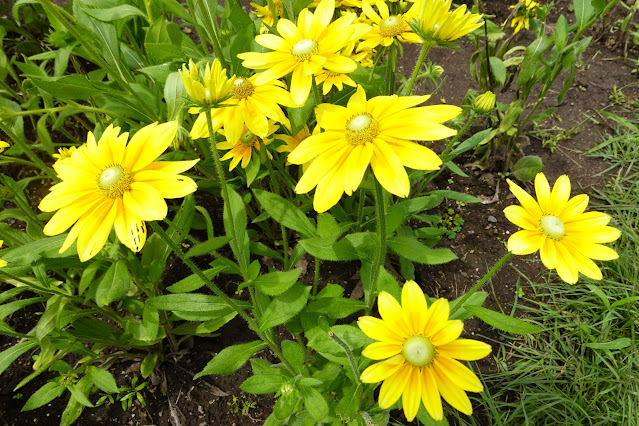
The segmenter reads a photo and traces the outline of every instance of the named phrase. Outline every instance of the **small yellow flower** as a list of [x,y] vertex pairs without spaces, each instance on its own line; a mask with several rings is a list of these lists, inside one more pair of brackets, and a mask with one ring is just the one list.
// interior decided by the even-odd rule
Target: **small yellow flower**
[[[268,3],[263,6],[257,4],[252,2],[249,4],[255,9],[250,11],[257,16],[262,18],[262,23],[272,27],[274,23],[273,15],[269,7]],[[281,0],[274,0],[273,4],[278,18],[284,18],[284,9],[283,4]],[[269,28],[264,25],[260,26],[260,33],[264,34],[269,32]]]
[[[362,0],[336,0],[336,8],[356,8],[361,9],[362,5]],[[322,0],[315,0],[307,6],[310,9],[317,8]]]
[[242,66],[253,69],[266,69],[255,79],[258,85],[278,79],[292,73],[290,91],[295,105],[303,105],[308,97],[311,89],[313,76],[325,69],[335,72],[344,73],[353,72],[357,66],[353,60],[338,52],[349,43],[360,39],[363,34],[369,30],[367,26],[353,23],[356,14],[347,14],[332,22],[335,6],[335,0],[322,0],[313,14],[307,9],[302,10],[298,16],[297,25],[286,19],[279,20],[277,26],[280,36],[272,34],[263,34],[256,36],[255,41],[262,46],[272,50],[266,53],[250,52],[241,53],[237,57],[243,60]]
[[482,15],[470,13],[466,11],[466,5],[462,5],[453,11],[449,11],[453,0],[418,0],[415,6],[418,10],[417,20],[421,29],[430,40],[437,42],[446,42],[453,41],[466,35],[482,25],[483,23]]
[[[1,268],[7,265],[8,263],[5,261],[1,259],[0,260],[0,268]],[[0,248],[1,248],[3,244],[3,240],[0,240]]]
[[529,23],[530,17],[537,17],[536,9],[539,5],[539,3],[532,0],[519,0],[518,4],[509,6],[511,9],[515,9],[514,16],[511,21],[511,28],[515,27],[514,34],[518,33],[521,30],[522,26],[527,29],[529,29]]
[[7,142],[3,141],[0,140],[0,153],[1,153],[7,148],[10,146]]
[[[295,136],[291,136],[282,134],[278,134],[274,136],[276,140],[277,139],[286,143],[278,147],[275,151],[282,153],[286,152],[290,153],[294,151],[299,145],[302,141],[311,136],[311,132],[309,130],[306,124],[303,129],[296,134]],[[311,164],[312,160],[303,164],[302,165],[302,170],[304,173],[310,164]],[[316,126],[312,134],[317,134],[321,132],[319,126]],[[287,165],[290,165],[291,163],[287,161]]]
[[[197,103],[203,105],[214,105],[218,103],[229,94],[233,81],[229,80],[225,69],[223,69],[219,60],[215,58],[212,65],[207,63],[202,72],[190,58],[188,69],[185,63],[179,73],[188,96]],[[200,111],[196,109],[196,112]]]
[[496,98],[495,94],[490,91],[486,91],[486,92],[476,97],[474,101],[474,107],[477,112],[482,113],[487,113],[493,110],[495,106]]
[[68,158],[76,151],[77,147],[73,146],[67,148],[63,147],[58,149],[58,153],[56,154],[52,154],[52,157],[57,159],[59,161],[63,159]]
[[198,160],[186,161],[154,161],[170,146],[177,130],[177,122],[173,121],[159,125],[155,123],[142,128],[128,142],[128,133],[120,133],[120,127],[109,126],[97,142],[92,132],[88,134],[87,143],[76,150],[66,159],[56,162],[53,166],[61,182],[51,187],[50,192],[40,203],[39,208],[45,212],[57,211],[45,226],[44,234],[49,236],[61,234],[72,227],[59,253],[65,252],[77,238],[77,250],[80,260],[84,262],[95,256],[104,246],[113,227],[119,240],[133,251],[137,252],[141,250],[146,240],[146,230],[145,221],[164,219],[168,213],[165,198],[180,198],[195,191],[197,187],[193,180],[179,174],[194,166]]
[[342,92],[344,84],[354,87],[358,86],[348,75],[334,72],[326,70],[324,70],[318,74],[316,80],[318,84],[323,83],[323,95],[327,95],[330,91],[334,85],[338,90]]
[[362,7],[363,14],[374,22],[371,29],[364,37],[364,41],[358,45],[358,51],[363,50],[371,50],[380,45],[387,47],[391,45],[395,39],[403,43],[421,43],[420,37],[413,32],[408,23],[416,18],[417,8],[413,5],[405,14],[391,15],[388,7],[384,1],[380,1],[373,3],[378,7],[379,13],[378,15],[371,6],[368,0],[363,0]]
[[508,220],[523,229],[512,235],[508,241],[508,250],[517,255],[525,255],[539,251],[542,262],[550,270],[555,269],[563,281],[572,284],[577,282],[579,273],[596,280],[602,280],[601,269],[590,259],[601,260],[611,260],[619,258],[617,254],[612,248],[600,244],[617,240],[621,234],[619,230],[609,226],[610,216],[599,212],[584,212],[587,207],[589,199],[584,193],[570,199],[571,187],[569,178],[564,175],[559,177],[555,183],[551,192],[549,184],[544,174],[540,172],[535,179],[535,187],[537,201],[512,181],[508,180],[511,191],[522,205],[512,205],[505,208],[504,213]]
[[456,131],[440,124],[459,115],[462,111],[459,107],[443,105],[415,107],[429,99],[429,96],[380,96],[367,100],[364,89],[359,85],[345,107],[329,104],[321,104],[316,108],[317,125],[326,131],[306,138],[289,156],[288,160],[294,164],[302,164],[315,159],[299,181],[295,189],[296,193],[306,193],[315,187],[314,208],[319,213],[326,211],[336,204],[344,193],[350,195],[358,188],[369,165],[380,184],[389,192],[401,197],[408,197],[410,189],[409,179],[404,166],[419,170],[437,170],[443,162],[432,150],[412,141],[419,140],[439,140],[456,134]]
[[472,414],[472,405],[465,391],[483,392],[483,386],[475,374],[458,360],[467,361],[477,360],[486,357],[491,351],[490,345],[479,341],[459,338],[463,329],[462,320],[449,320],[449,302],[441,297],[429,307],[423,292],[414,281],[406,281],[401,294],[401,304],[389,293],[382,291],[377,299],[381,319],[365,316],[358,318],[358,326],[365,334],[376,341],[362,350],[362,355],[373,360],[383,360],[366,368],[360,376],[363,383],[383,382],[380,389],[378,403],[381,409],[389,409],[401,396],[404,413],[408,421],[413,421],[422,403],[434,421],[443,419],[442,397],[454,408],[468,415]]
[[[263,138],[256,136],[252,131],[245,127],[243,132],[239,138],[234,140],[230,139],[216,144],[217,149],[226,150],[230,150],[221,158],[221,162],[231,158],[229,170],[233,170],[241,161],[241,167],[246,169],[251,159],[253,148],[260,153],[262,145],[265,146],[269,144],[273,141],[272,134],[280,128],[271,120],[268,121],[268,130],[267,135]],[[271,153],[266,149],[266,153],[269,159],[273,159]],[[224,134],[224,130],[220,133]]]

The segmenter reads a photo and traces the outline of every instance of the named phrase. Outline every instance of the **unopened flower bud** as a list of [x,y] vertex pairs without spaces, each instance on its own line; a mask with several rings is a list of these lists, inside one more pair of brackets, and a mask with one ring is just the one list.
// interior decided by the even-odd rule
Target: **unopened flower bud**
[[495,106],[496,97],[494,93],[490,91],[488,91],[476,97],[474,101],[474,107],[477,113],[487,113],[491,111]]

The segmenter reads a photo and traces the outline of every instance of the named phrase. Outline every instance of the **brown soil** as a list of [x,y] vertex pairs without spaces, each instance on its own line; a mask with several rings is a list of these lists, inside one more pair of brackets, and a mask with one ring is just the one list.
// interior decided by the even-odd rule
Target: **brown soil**
[[[207,376],[197,380],[192,379],[217,352],[230,345],[251,341],[255,338],[242,321],[236,319],[223,328],[217,337],[206,339],[196,338],[184,344],[180,352],[171,355],[169,347],[165,348],[166,357],[142,393],[146,402],[146,407],[136,401],[131,410],[123,411],[118,402],[91,409],[85,409],[77,425],[115,424],[170,425],[172,416],[183,417],[184,425],[245,425],[262,423],[271,411],[274,400],[272,396],[256,396],[243,393],[238,386],[251,374],[248,364],[230,376]],[[524,136],[523,152],[540,156],[544,163],[544,172],[552,182],[563,173],[569,175],[573,184],[574,193],[589,192],[591,186],[603,186],[605,179],[596,175],[607,166],[600,161],[580,154],[592,147],[608,129],[604,123],[600,124],[596,111],[610,104],[609,97],[614,87],[621,88],[627,97],[636,98],[638,94],[630,62],[620,59],[626,46],[613,38],[595,41],[583,56],[583,65],[578,72],[572,87],[553,117],[544,122],[545,129],[557,126],[567,130],[579,125],[574,137],[560,143],[554,154],[542,147],[541,141],[529,134]],[[457,254],[458,259],[445,265],[416,267],[415,279],[430,296],[454,299],[470,288],[506,251],[504,242],[517,229],[504,218],[502,210],[515,201],[509,193],[504,179],[497,174],[472,170],[469,164],[460,164],[470,177],[464,178],[446,172],[441,174],[435,183],[438,188],[450,189],[490,199],[495,202],[460,207],[454,202],[448,202],[443,208],[451,208],[465,220],[462,229],[450,240],[446,239],[441,243]],[[27,412],[20,411],[28,397],[53,376],[42,375],[17,392],[12,391],[16,384],[33,371],[31,353],[26,353],[3,374],[0,384],[0,424],[15,425],[57,425],[67,400],[58,399],[39,409]],[[468,88],[479,88],[469,77],[468,66],[473,44],[462,39],[459,51],[436,50],[430,53],[430,59],[444,67],[447,80],[441,91],[433,97],[432,103],[460,104]],[[483,289],[489,293],[487,307],[510,313],[513,305],[520,271],[531,278],[546,274],[535,255],[512,259]],[[327,262],[322,265],[321,285],[328,282],[344,284],[349,294],[357,293],[358,267],[354,264],[334,264]],[[465,334],[499,342],[499,335],[482,322],[469,319],[466,323]],[[38,309],[24,310],[8,319],[9,324],[19,330],[27,331],[38,319]],[[120,385],[128,384],[140,367],[124,360],[111,369]],[[406,46],[401,71],[408,76],[419,52],[417,46]],[[503,0],[486,1],[488,11],[497,15],[496,22],[503,21],[505,8]],[[568,15],[569,0],[561,0],[555,10]],[[14,339],[0,337],[0,352],[15,343]],[[485,373],[495,370],[489,361],[478,366]],[[393,421],[406,422],[401,412],[393,412]],[[510,93],[498,93],[498,101],[509,102]],[[423,85],[416,88],[415,93],[427,93],[432,89]],[[303,279],[312,279],[313,267],[311,263]],[[271,354],[263,351],[257,355],[275,361]],[[173,273],[184,274],[185,268],[177,268]],[[547,107],[553,106],[554,99],[550,95]],[[521,280],[522,291],[526,294],[525,280]],[[166,277],[168,282],[175,281],[175,277]],[[281,339],[291,338],[282,332]]]

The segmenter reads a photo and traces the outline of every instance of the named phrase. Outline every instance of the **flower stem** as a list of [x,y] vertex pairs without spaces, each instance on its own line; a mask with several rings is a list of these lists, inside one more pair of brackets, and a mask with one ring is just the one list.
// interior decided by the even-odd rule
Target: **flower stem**
[[372,266],[368,291],[365,296],[366,300],[366,313],[369,314],[376,297],[376,293],[377,283],[380,271],[384,263],[386,252],[386,204],[384,198],[384,191],[380,183],[376,179],[375,181],[376,189],[375,198],[377,221],[377,234],[379,238],[379,243],[375,252],[375,257]]
[[451,310],[449,316],[449,317],[453,315],[456,311],[463,307],[464,303],[492,277],[508,260],[513,254],[512,252],[507,252],[470,290],[463,296],[459,300]]
[[[211,152],[213,156],[216,169],[222,190],[222,194],[224,201],[224,207],[229,218],[233,218],[233,213],[231,209],[229,194],[225,175],[216,146],[215,133],[213,130],[211,115],[210,110],[205,112],[209,134],[209,139],[211,147]],[[247,272],[248,266],[243,256],[238,256],[236,255],[242,275],[245,280],[247,279]],[[229,222],[231,230],[231,234],[230,236],[236,244],[238,240],[237,236],[238,232],[235,226],[235,222],[231,219]]]
[[422,65],[431,47],[431,43],[423,43],[421,51],[417,61],[407,87],[405,91],[405,96],[411,96],[413,88]]
[[312,79],[312,89],[315,101],[315,106],[317,106],[321,103],[321,99],[315,77],[313,74]]
[[362,383],[360,380],[360,373],[353,355],[349,347],[337,336],[335,334],[333,331],[329,331],[328,334],[344,351],[348,360],[354,376],[355,382],[357,385],[361,385]]
[[397,48],[395,40],[388,48],[388,65],[386,79],[386,94],[390,95],[394,94],[395,90],[395,73],[397,65]]

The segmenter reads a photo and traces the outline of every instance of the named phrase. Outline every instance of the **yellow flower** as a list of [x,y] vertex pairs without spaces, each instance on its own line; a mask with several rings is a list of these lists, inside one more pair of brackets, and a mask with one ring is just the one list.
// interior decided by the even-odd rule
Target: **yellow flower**
[[58,153],[56,154],[52,154],[52,157],[57,159],[59,161],[63,159],[68,158],[76,151],[77,147],[73,146],[67,148],[63,147],[58,149]]
[[522,206],[512,205],[505,208],[504,213],[508,220],[523,229],[512,235],[508,241],[508,250],[517,255],[527,255],[539,250],[542,262],[549,269],[556,269],[561,279],[570,284],[576,283],[580,272],[586,276],[596,280],[603,279],[599,267],[590,259],[601,260],[612,260],[619,257],[613,249],[600,244],[615,241],[621,235],[620,231],[607,225],[611,219],[608,215],[598,212],[584,212],[588,204],[588,195],[581,194],[569,199],[571,190],[569,178],[564,175],[558,178],[551,192],[548,181],[542,172],[535,177],[535,187],[537,201],[512,181],[507,180],[511,190]]
[[[8,263],[5,261],[1,259],[0,260],[0,268],[1,268],[7,265]],[[0,240],[0,246],[1,248],[3,244],[3,240]],[[3,142],[1,141],[0,141],[1,144]]]
[[376,383],[382,381],[378,402],[381,409],[390,408],[401,396],[405,416],[409,422],[414,419],[422,402],[433,420],[441,420],[443,416],[441,397],[458,410],[467,415],[472,414],[472,406],[465,391],[483,392],[483,386],[475,374],[458,360],[471,361],[486,357],[492,351],[489,344],[469,339],[458,339],[464,327],[460,320],[449,320],[449,302],[441,297],[428,308],[424,294],[414,281],[407,281],[402,289],[401,304],[388,292],[380,292],[377,305],[382,319],[366,316],[358,318],[358,326],[368,336],[377,341],[364,348],[362,355],[373,360],[384,360],[366,368],[360,376],[363,383]]
[[[224,150],[230,150],[221,159],[221,161],[231,159],[229,170],[233,170],[241,160],[241,167],[246,168],[250,162],[253,148],[259,152],[261,149],[260,139],[250,130],[244,126],[244,131],[237,140],[228,138],[227,141],[217,143],[216,148]],[[274,138],[267,138],[280,128],[271,120],[269,119],[267,135],[261,140],[264,147],[272,142]],[[269,159],[272,159],[272,156],[268,150],[265,151]]]
[[377,179],[386,190],[401,197],[407,197],[410,189],[409,179],[404,166],[419,170],[437,170],[442,163],[436,153],[412,140],[439,140],[456,134],[456,131],[440,124],[460,114],[462,109],[454,106],[442,105],[414,107],[428,100],[429,96],[378,96],[367,101],[364,89],[360,85],[350,99],[346,107],[323,103],[316,108],[317,123],[325,132],[307,138],[289,155],[288,160],[294,164],[302,164],[315,159],[298,183],[295,189],[297,193],[306,193],[316,186],[314,207],[317,212],[324,212],[336,204],[344,192],[350,196],[359,186],[369,163]]
[[243,59],[243,66],[254,69],[267,69],[256,77],[255,83],[259,85],[282,77],[292,72],[290,91],[294,102],[298,105],[304,104],[311,90],[313,75],[317,75],[322,69],[342,73],[350,73],[356,69],[356,63],[351,59],[338,53],[345,45],[360,38],[362,34],[368,31],[368,27],[360,24],[351,24],[355,18],[355,14],[348,14],[331,23],[336,0],[322,0],[314,14],[307,9],[302,10],[298,18],[297,25],[286,19],[279,20],[277,26],[280,36],[269,34],[256,35],[255,41],[262,46],[274,51],[265,53],[249,52],[239,54],[238,58]]
[[470,13],[466,11],[466,4],[459,7],[453,11],[449,11],[451,6],[452,0],[419,0],[415,6],[419,11],[417,20],[421,29],[428,37],[434,41],[448,42],[458,39],[471,32],[483,24],[482,15]]
[[495,106],[496,97],[494,93],[490,91],[486,91],[486,92],[476,97],[474,101],[474,107],[477,112],[482,113],[487,113],[491,111]]
[[[233,78],[230,90],[231,97],[217,106],[227,105],[229,107],[215,108],[210,111],[214,132],[223,126],[228,140],[238,140],[242,135],[245,124],[251,132],[264,139],[267,135],[269,130],[268,120],[272,119],[283,124],[290,129],[290,123],[279,105],[291,107],[296,106],[293,102],[289,92],[285,90],[285,84],[277,80],[261,84],[256,83],[257,75],[247,78]],[[193,139],[208,137],[209,133],[205,113],[201,113],[194,124],[190,134]]]
[[[267,2],[263,7],[255,3],[251,2],[250,5],[255,9],[250,11],[257,16],[262,18],[263,25],[260,28],[260,33],[266,33],[270,30],[264,25],[265,24],[272,27],[274,23],[273,15]],[[281,0],[274,0],[273,4],[278,18],[282,18],[284,15],[284,9],[283,4]]]
[[[232,83],[227,76],[226,70],[222,68],[220,61],[215,57],[212,67],[208,62],[205,67],[202,76],[192,59],[190,59],[188,69],[185,63],[179,73],[186,91],[189,97],[198,104],[207,105],[213,105],[218,103],[228,95],[231,88]],[[195,112],[199,111],[196,107]]]
[[358,86],[349,76],[345,74],[332,72],[333,71],[323,70],[317,76],[316,83],[323,83],[323,95],[327,95],[330,91],[334,85],[338,90],[342,92],[344,84],[354,87]]
[[195,191],[197,187],[193,180],[179,174],[191,168],[199,160],[154,162],[171,144],[177,129],[177,122],[173,121],[159,125],[155,123],[140,129],[127,144],[128,133],[120,134],[120,127],[108,126],[97,143],[92,132],[88,134],[87,143],[79,148],[63,161],[57,161],[53,166],[62,182],[53,186],[38,207],[45,212],[57,211],[44,228],[45,235],[59,235],[73,225],[59,253],[65,252],[77,238],[77,250],[81,261],[89,260],[103,248],[113,226],[120,241],[136,253],[142,248],[146,239],[146,229],[144,221],[161,220],[167,215],[167,205],[164,198],[180,198]]
[[522,26],[529,30],[529,20],[531,16],[536,17],[537,16],[535,8],[539,6],[539,3],[531,0],[519,0],[518,4],[509,6],[511,9],[515,9],[514,16],[511,21],[511,28],[515,27],[514,34],[518,33],[521,30]]
[[[362,6],[362,0],[336,0],[336,7],[338,8],[342,7],[347,8],[361,8]],[[320,3],[320,0],[315,0],[307,6],[309,9],[313,8],[317,8]]]
[[363,50],[370,50],[381,44],[386,47],[391,45],[395,39],[405,43],[421,43],[420,37],[413,32],[407,23],[416,18],[417,8],[413,6],[405,14],[390,15],[388,7],[384,1],[379,1],[375,2],[379,11],[379,15],[375,12],[367,0],[363,0],[362,11],[374,23],[371,28],[370,32],[364,36],[365,40],[358,45],[358,51]]
[[0,140],[0,153],[1,153],[7,148],[10,146],[7,142],[3,141]]
[[[282,145],[277,148],[276,151],[282,153],[287,152],[289,153],[294,151],[298,147],[300,143],[311,135],[307,125],[305,125],[303,129],[297,133],[294,137],[292,136],[282,134],[278,134],[273,137],[286,143]],[[302,165],[302,171],[305,172],[308,167],[312,161],[312,160],[303,164]],[[318,134],[320,129],[317,125],[311,134]],[[287,165],[292,164],[287,161]]]

